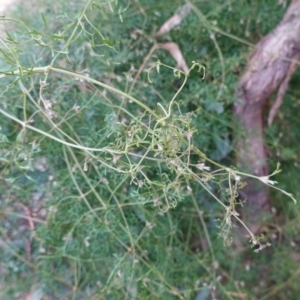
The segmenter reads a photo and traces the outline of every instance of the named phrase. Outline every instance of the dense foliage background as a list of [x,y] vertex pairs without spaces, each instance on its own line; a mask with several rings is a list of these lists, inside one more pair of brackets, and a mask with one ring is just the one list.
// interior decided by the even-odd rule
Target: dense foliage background
[[[255,43],[279,22],[288,4],[271,0],[241,1],[181,1],[177,0],[155,1],[150,0],[120,1],[62,1],[55,3],[46,0],[37,4],[22,3],[11,13],[13,20],[1,20],[7,27],[7,36],[1,43],[1,94],[0,107],[7,115],[1,114],[0,148],[1,252],[1,299],[297,299],[299,292],[300,237],[299,232],[300,207],[281,194],[272,193],[274,215],[265,222],[266,239],[273,244],[257,255],[249,245],[242,249],[234,243],[241,240],[224,221],[224,208],[220,203],[228,203],[227,176],[222,173],[215,177],[201,168],[202,153],[215,162],[230,167],[234,162],[232,106],[236,84],[245,67],[248,55]],[[293,193],[299,199],[297,176],[299,171],[298,116],[298,72],[292,82],[284,104],[275,122],[266,132],[271,166],[275,169],[279,160],[284,171],[275,177],[283,189]],[[166,66],[176,68],[176,63],[170,53],[162,49],[155,50],[135,82],[135,77],[154,43],[177,42],[189,67],[195,62],[206,68],[203,80],[203,68],[194,67],[183,87],[184,78]],[[190,14],[168,33],[154,37],[159,27],[186,3],[192,6]],[[170,127],[153,125],[153,115],[163,116],[175,94]],[[200,184],[182,170],[188,161],[203,172]],[[138,168],[140,159],[151,144],[151,135],[155,143],[152,158],[143,162],[143,168]],[[202,151],[187,156],[189,138],[186,133],[192,133],[193,145]],[[58,69],[54,72],[31,72],[31,68],[43,67],[51,64]],[[133,150],[124,158],[117,154],[125,147]],[[90,77],[91,81],[74,76],[71,72]],[[174,161],[180,151],[184,154],[180,163]],[[157,60],[165,65],[157,73]],[[11,71],[17,69],[20,76],[11,76]],[[104,149],[101,153],[90,149]],[[105,152],[108,147],[116,152]],[[101,82],[101,87],[91,79]],[[213,173],[216,167],[209,165]]]

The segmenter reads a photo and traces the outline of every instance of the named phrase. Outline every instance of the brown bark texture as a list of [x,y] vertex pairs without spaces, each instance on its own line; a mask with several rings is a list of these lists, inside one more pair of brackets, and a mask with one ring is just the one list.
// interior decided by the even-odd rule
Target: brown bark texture
[[[273,106],[270,111],[268,122],[271,124],[281,104],[290,79],[297,66],[300,55],[300,0],[293,0],[281,21],[274,30],[260,40],[255,49],[250,56],[246,71],[243,75],[236,90],[236,102],[234,106],[234,113],[238,121],[237,144],[237,167],[257,176],[265,176],[269,174],[267,155],[264,141],[263,110],[267,100],[274,92],[278,90],[277,98]],[[251,230],[257,231],[262,221],[262,216],[264,212],[268,211],[270,207],[269,188],[256,180],[247,180],[247,186],[241,190],[241,197],[246,200],[242,211],[244,220],[249,224]]]

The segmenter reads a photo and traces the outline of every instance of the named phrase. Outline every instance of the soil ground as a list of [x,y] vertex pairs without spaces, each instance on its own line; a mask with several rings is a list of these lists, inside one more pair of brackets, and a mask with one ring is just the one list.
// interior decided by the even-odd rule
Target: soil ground
[[16,0],[0,0],[0,13],[2,16],[4,12],[12,8],[13,8],[14,4],[15,6]]
[[[9,11],[13,9],[15,6],[17,2],[17,0],[0,0],[0,16],[4,16],[5,14],[7,17],[7,12],[9,15]],[[4,38],[5,37],[4,24],[5,21],[1,21],[0,19],[0,37]]]

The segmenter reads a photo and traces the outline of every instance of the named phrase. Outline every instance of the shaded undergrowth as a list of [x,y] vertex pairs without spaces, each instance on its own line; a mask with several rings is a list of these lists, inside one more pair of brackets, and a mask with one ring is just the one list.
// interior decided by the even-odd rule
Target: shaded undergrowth
[[[234,237],[231,230],[234,225],[248,227],[239,218],[236,208],[242,205],[237,198],[238,192],[243,186],[243,178],[249,176],[231,166],[230,125],[230,107],[235,83],[246,55],[238,48],[241,42],[233,39],[231,47],[217,31],[216,38],[211,39],[211,31],[216,30],[214,16],[220,13],[220,28],[226,20],[226,10],[231,8],[230,1],[224,6],[205,4],[203,17],[197,4],[190,19],[185,20],[188,37],[179,30],[171,32],[169,37],[194,51],[183,50],[190,67],[188,76],[173,66],[173,60],[160,50],[155,53],[138,80],[133,80],[153,41],[153,30],[175,11],[180,3],[172,2],[173,11],[161,12],[159,4],[140,1],[128,4],[112,1],[105,3],[78,1],[70,4],[62,3],[47,7],[42,15],[3,19],[13,28],[1,42],[1,132],[0,136],[1,212],[1,273],[3,280],[1,284],[3,299],[20,298],[29,295],[44,299],[162,299],[202,299],[224,297],[232,300],[235,296],[274,294],[273,282],[279,285],[285,280],[292,284],[298,270],[292,267],[280,273],[272,272],[278,267],[276,258],[268,265],[268,255],[280,256],[288,251],[286,247],[269,248],[257,259],[253,257],[253,250],[240,256],[233,256],[226,246],[231,244]],[[195,39],[195,20],[202,23],[206,31],[199,36],[209,42],[199,50]],[[254,275],[261,272],[272,273],[262,287],[252,290]],[[257,251],[269,244],[249,232],[246,238]],[[272,178],[256,178],[273,187]],[[247,28],[255,31],[255,23],[250,20]],[[287,267],[294,257],[285,256]],[[270,223],[266,231],[271,232],[276,226]],[[234,19],[239,20],[238,11],[234,10]],[[234,34],[240,34],[241,26]]]

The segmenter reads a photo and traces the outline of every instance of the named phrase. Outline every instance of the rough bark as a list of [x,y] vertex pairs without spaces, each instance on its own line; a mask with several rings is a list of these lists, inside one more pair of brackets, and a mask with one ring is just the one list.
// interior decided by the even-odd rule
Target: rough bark
[[[272,122],[281,103],[289,81],[292,74],[295,70],[300,56],[300,0],[294,0],[290,5],[281,22],[277,25],[275,29],[259,41],[255,49],[250,56],[247,68],[239,83],[236,92],[236,96],[237,100],[234,107],[234,112],[239,124],[239,131],[237,134],[237,166],[257,176],[267,176],[269,172],[266,149],[264,144],[263,115],[263,110],[267,100],[278,89],[278,97],[269,115],[269,123]],[[262,221],[262,213],[268,211],[270,207],[269,191],[268,187],[255,180],[247,180],[248,186],[241,191],[242,198],[247,200],[242,211],[244,220],[248,223],[253,231],[257,231]]]

